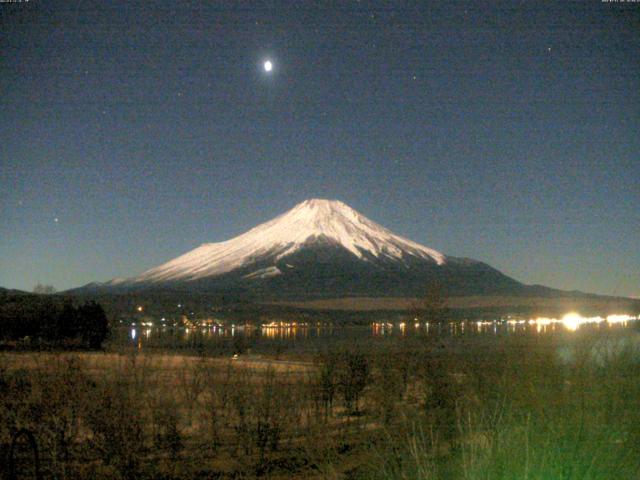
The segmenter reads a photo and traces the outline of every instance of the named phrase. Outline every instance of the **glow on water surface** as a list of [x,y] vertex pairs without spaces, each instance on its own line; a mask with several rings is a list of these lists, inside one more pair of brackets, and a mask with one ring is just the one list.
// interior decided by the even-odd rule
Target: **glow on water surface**
[[584,326],[590,325],[599,327],[626,326],[632,322],[637,321],[638,317],[626,314],[614,314],[606,316],[583,316],[576,312],[570,312],[560,317],[513,318],[509,317],[495,320],[468,320],[439,323],[421,321],[417,319],[406,321],[371,322],[369,329],[365,326],[341,327],[329,322],[274,321],[258,325],[250,324],[206,325],[194,327],[167,327],[163,325],[155,326],[148,324],[140,332],[134,325],[127,331],[129,340],[139,342],[143,333],[143,340],[152,340],[164,337],[171,338],[175,341],[192,341],[197,338],[211,341],[232,337],[261,338],[275,340],[291,340],[352,335],[358,337],[369,336],[376,337],[392,335],[424,335],[443,334],[453,336],[474,334],[493,335],[504,333],[519,333],[540,334],[559,331],[574,332]]

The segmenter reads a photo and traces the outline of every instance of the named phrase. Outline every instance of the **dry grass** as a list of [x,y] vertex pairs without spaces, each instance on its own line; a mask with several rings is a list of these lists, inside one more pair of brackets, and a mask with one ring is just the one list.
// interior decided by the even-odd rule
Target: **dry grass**
[[[569,345],[552,338],[516,337],[481,343],[451,338],[451,344],[415,337],[345,344],[316,353],[314,362],[278,360],[248,355],[237,359],[138,352],[135,348],[121,353],[6,353],[0,355],[0,441],[5,456],[13,433],[22,427],[34,432],[42,452],[44,478],[268,478],[459,478],[463,479],[634,478],[640,463],[634,454],[640,441],[640,363],[636,343],[625,340],[634,332],[621,333],[621,338],[592,337],[575,332]],[[608,342],[606,358],[601,355],[603,340]]]
[[0,365],[10,370],[18,369],[52,371],[58,368],[61,362],[74,360],[81,362],[86,372],[98,374],[102,372],[119,368],[134,358],[149,371],[160,371],[167,372],[187,370],[191,370],[196,366],[205,367],[213,369],[223,369],[230,366],[234,369],[243,369],[258,372],[269,370],[285,374],[303,374],[314,370],[317,366],[311,362],[288,360],[280,360],[248,355],[240,355],[236,358],[202,357],[191,355],[173,354],[165,352],[161,353],[135,353],[75,352],[23,352],[19,353],[0,353]]

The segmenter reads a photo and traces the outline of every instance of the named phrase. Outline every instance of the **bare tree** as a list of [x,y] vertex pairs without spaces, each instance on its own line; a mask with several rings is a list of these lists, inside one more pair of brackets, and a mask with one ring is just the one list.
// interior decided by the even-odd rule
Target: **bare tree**
[[442,284],[436,282],[432,282],[427,286],[425,295],[414,303],[412,310],[416,319],[433,323],[441,323],[446,321],[448,317],[447,299],[445,290]]

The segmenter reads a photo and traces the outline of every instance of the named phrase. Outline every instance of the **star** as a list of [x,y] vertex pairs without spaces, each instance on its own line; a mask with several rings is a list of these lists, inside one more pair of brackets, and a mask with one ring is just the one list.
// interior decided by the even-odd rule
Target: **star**
[[54,220],[55,223],[59,223],[59,221],[58,217],[55,217]]
[[271,61],[270,60],[266,60],[263,66],[265,71],[267,72],[271,72],[273,68],[273,65]]

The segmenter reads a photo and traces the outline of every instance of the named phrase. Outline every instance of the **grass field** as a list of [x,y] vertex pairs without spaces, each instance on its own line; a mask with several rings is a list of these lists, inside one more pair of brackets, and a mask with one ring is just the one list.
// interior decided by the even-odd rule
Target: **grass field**
[[[169,352],[147,354],[133,348],[103,353],[0,353],[0,438],[3,474],[9,475],[12,437],[22,428],[32,433],[37,443],[41,478],[218,478],[507,479],[635,479],[640,473],[640,357],[637,328],[607,332],[579,331],[558,335],[506,337],[483,342],[465,338],[398,337],[337,343],[293,358],[250,355],[237,358],[176,355]],[[35,473],[32,449],[22,434],[14,447],[15,470],[27,478]]]

